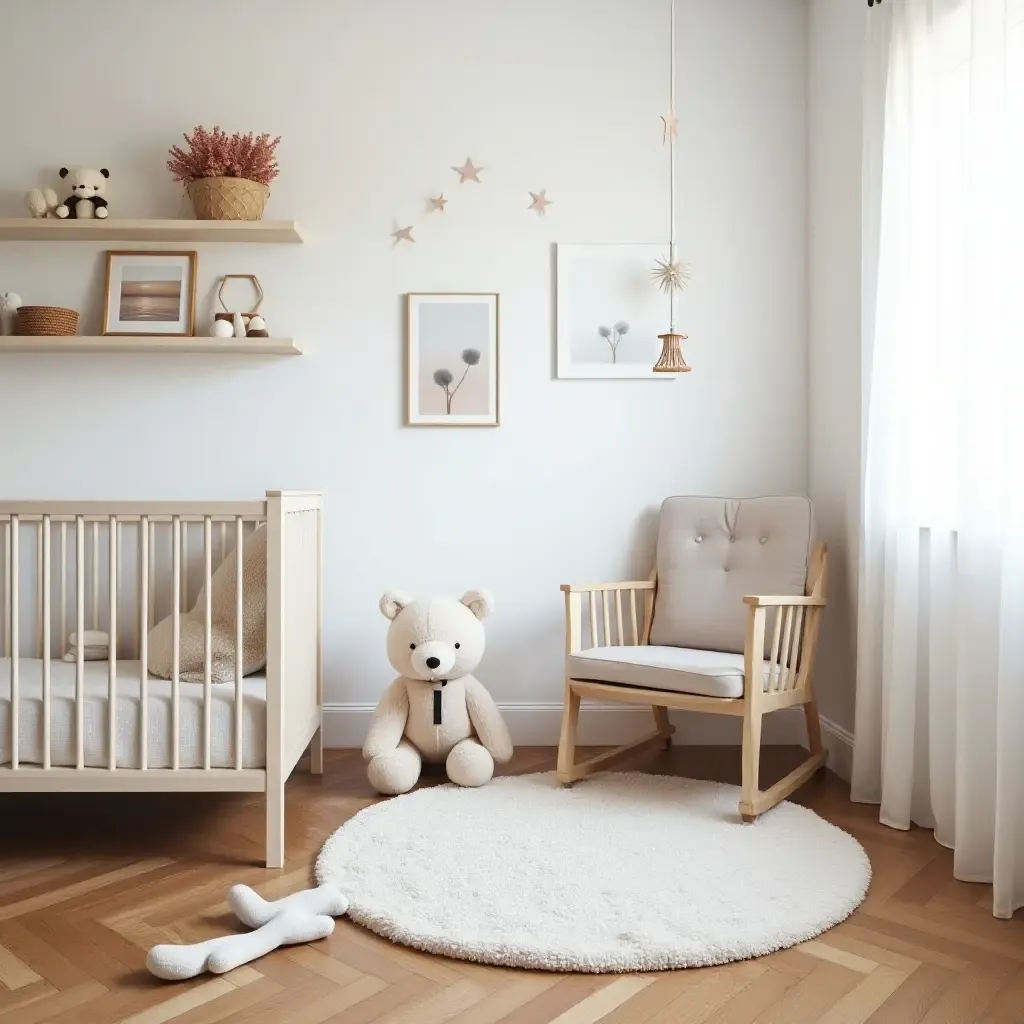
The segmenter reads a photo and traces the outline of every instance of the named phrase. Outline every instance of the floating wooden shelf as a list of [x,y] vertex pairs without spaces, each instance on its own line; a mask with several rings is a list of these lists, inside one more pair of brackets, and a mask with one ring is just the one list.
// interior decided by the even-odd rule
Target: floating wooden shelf
[[27,336],[1,336],[0,341],[0,353],[178,353],[256,355],[299,355],[303,353],[293,339],[265,338],[167,337],[141,336],[75,336],[71,337]]
[[110,218],[103,220],[34,219],[27,217],[0,218],[0,241],[61,241],[239,243],[301,243],[302,237],[295,221],[231,221],[176,219],[147,220]]

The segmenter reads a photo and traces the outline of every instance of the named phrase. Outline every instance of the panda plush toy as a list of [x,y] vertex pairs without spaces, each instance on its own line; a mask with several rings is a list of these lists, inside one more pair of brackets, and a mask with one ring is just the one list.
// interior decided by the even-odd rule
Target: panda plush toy
[[71,184],[71,194],[55,211],[58,218],[67,219],[105,219],[108,215],[108,203],[104,197],[106,190],[106,183],[110,173],[108,169],[104,168],[98,170],[86,167],[68,168],[62,167],[59,172],[61,178],[68,178]]

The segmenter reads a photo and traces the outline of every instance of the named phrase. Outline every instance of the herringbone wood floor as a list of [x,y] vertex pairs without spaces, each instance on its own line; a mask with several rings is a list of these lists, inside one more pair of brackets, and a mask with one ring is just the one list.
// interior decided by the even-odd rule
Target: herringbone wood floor
[[[288,785],[288,863],[281,873],[254,866],[262,851],[262,801],[246,796],[0,796],[0,1019],[5,1024],[159,1024],[374,1022],[394,1024],[592,1024],[751,1024],[857,1024],[1024,1023],[1024,914],[1008,923],[991,918],[989,887],[953,881],[951,856],[922,831],[894,832],[878,824],[873,809],[849,804],[846,787],[833,776],[818,776],[797,798],[858,837],[871,857],[875,876],[867,902],[849,921],[810,943],[762,959],[708,969],[629,976],[560,975],[499,969],[433,957],[390,944],[344,920],[326,942],[283,950],[229,974],[176,985],[158,982],[143,971],[145,950],[159,941],[197,941],[238,927],[223,901],[232,882],[249,882],[271,898],[311,884],[312,863],[324,839],[348,817],[374,800],[356,752],[332,752],[322,780],[298,771]],[[737,782],[738,751],[720,748],[675,749],[642,764],[650,770]],[[521,749],[506,772],[529,772],[553,768],[553,749]],[[767,780],[782,774],[800,753],[777,747],[764,752]]]

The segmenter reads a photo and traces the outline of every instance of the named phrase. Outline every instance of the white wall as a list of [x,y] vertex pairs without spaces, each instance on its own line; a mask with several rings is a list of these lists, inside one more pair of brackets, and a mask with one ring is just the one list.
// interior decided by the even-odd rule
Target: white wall
[[[680,238],[695,277],[681,316],[694,373],[670,382],[554,381],[552,267],[555,241],[658,241],[666,235],[666,160],[658,117],[666,108],[667,4],[629,0],[350,0],[181,0],[173,5],[99,0],[68,30],[70,4],[51,0],[7,0],[0,94],[9,96],[0,179],[0,214],[19,214],[24,188],[53,183],[56,167],[78,163],[109,167],[112,216],[175,216],[184,212],[183,198],[164,167],[166,149],[196,123],[282,134],[280,176],[266,215],[297,218],[309,236],[304,247],[201,247],[199,262],[201,309],[207,319],[218,274],[255,271],[264,285],[270,330],[299,338],[307,355],[291,361],[241,362],[222,357],[5,356],[0,364],[0,488],[5,497],[249,497],[270,488],[323,487],[327,502],[325,663],[329,702],[371,704],[390,678],[376,598],[387,587],[452,593],[487,585],[499,600],[481,675],[502,703],[554,708],[561,701],[562,581],[646,574],[652,556],[655,509],[669,493],[801,492],[807,490],[806,205],[806,9],[803,0],[679,0]],[[401,295],[411,290],[499,291],[502,299],[502,426],[498,429],[403,429]],[[27,302],[77,306],[85,313],[84,333],[97,329],[103,264],[101,246],[1,244],[0,290],[17,290]],[[470,156],[485,169],[482,186],[460,185],[450,167]],[[417,224],[416,245],[391,248],[392,220]],[[528,192],[544,188],[554,201],[545,220],[527,212]],[[452,201],[443,217],[424,215],[425,198],[443,188]]]
[[861,403],[861,309],[860,305],[862,65],[865,16],[871,16],[865,3],[846,0],[812,0],[809,10],[809,144],[810,190],[809,292],[810,308],[809,355],[809,485],[821,532],[831,547],[830,614],[825,617],[819,667],[819,691],[822,713],[845,730],[853,729],[854,707],[857,546],[860,512]]

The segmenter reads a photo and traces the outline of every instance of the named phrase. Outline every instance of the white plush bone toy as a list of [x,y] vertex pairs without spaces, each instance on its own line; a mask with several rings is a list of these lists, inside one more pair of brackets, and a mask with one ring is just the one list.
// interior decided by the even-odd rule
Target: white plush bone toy
[[147,968],[157,977],[166,980],[186,980],[207,971],[218,974],[224,973],[264,955],[281,946],[313,941],[331,935],[335,926],[334,918],[345,914],[349,906],[347,898],[330,884],[299,892],[275,901],[265,901],[247,885],[234,885],[228,893],[228,905],[242,923],[255,930],[246,934],[225,936],[190,945],[157,945],[147,955]]

